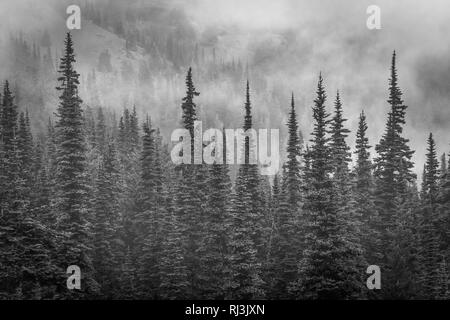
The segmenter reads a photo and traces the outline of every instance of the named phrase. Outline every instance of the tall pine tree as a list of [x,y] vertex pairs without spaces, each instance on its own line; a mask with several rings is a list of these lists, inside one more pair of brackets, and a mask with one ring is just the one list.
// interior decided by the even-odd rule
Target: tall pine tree
[[320,74],[317,90],[317,96],[314,102],[313,110],[314,126],[311,140],[312,144],[308,154],[310,167],[307,171],[307,190],[303,208],[305,216],[305,242],[306,248],[299,263],[299,278],[290,291],[298,297],[306,299],[345,299],[361,297],[362,281],[361,277],[362,273],[358,268],[359,261],[357,260],[359,253],[358,247],[353,243],[354,239],[346,233],[351,229],[347,215],[343,215],[339,207],[339,196],[335,181],[333,180],[334,160],[331,156],[333,150],[330,146],[330,139],[327,134],[330,121],[325,107],[326,97],[322,76]]
[[297,118],[293,93],[287,126],[288,130],[287,160],[283,168],[283,178],[280,193],[277,189],[279,206],[275,209],[274,226],[274,234],[270,256],[271,262],[272,286],[270,294],[271,298],[285,299],[290,297],[288,292],[288,288],[291,283],[296,280],[298,268],[297,264],[303,247],[302,231],[300,227],[303,223],[301,212],[301,165],[300,161],[301,153],[301,145]]
[[396,298],[410,296],[410,288],[411,271],[406,261],[409,254],[407,248],[399,249],[400,243],[407,243],[404,239],[408,233],[407,227],[405,230],[406,221],[410,220],[411,210],[408,199],[410,189],[416,177],[412,171],[413,164],[411,158],[413,153],[408,146],[408,139],[403,137],[403,127],[405,123],[405,115],[407,107],[403,103],[401,90],[398,85],[398,78],[396,66],[396,52],[392,57],[391,72],[389,83],[389,97],[388,101],[390,108],[385,132],[376,148],[378,155],[374,161],[375,168],[374,172],[376,187],[376,204],[380,217],[381,242],[383,250],[381,260],[381,266],[384,272],[386,286],[382,289],[384,298]]
[[[79,75],[74,69],[75,57],[71,34],[67,33],[65,41],[65,50],[60,64],[57,90],[60,92],[59,103],[57,110],[56,137],[56,183],[57,187],[55,200],[57,209],[59,230],[63,233],[64,237],[61,244],[60,264],[64,271],[70,265],[77,265],[82,271],[82,286],[80,291],[70,291],[66,288],[64,279],[61,283],[61,294],[76,298],[87,298],[97,290],[97,284],[92,278],[91,236],[87,221],[88,221],[86,204],[87,200],[86,167],[86,150],[83,126],[83,115],[81,105],[82,101],[78,95]],[[64,273],[63,279],[67,278]]]
[[[236,299],[251,299],[264,297],[262,273],[265,254],[265,249],[263,245],[263,210],[261,205],[262,201],[259,184],[260,180],[258,165],[250,163],[251,152],[254,152],[250,141],[250,137],[245,137],[244,146],[238,146],[238,148],[244,147],[244,164],[240,165],[236,180],[232,203],[232,212],[233,218],[232,231],[230,242],[230,263],[232,267],[230,271],[230,278],[227,285],[228,297]],[[246,131],[252,129],[253,125],[252,120],[250,94],[249,82],[247,80],[244,122],[243,129]]]
[[435,143],[431,132],[427,142],[428,145],[426,157],[425,172],[421,191],[422,197],[422,213],[420,229],[420,251],[419,249],[421,271],[420,278],[422,293],[422,298],[433,299],[438,298],[441,291],[440,284],[440,263],[443,257],[440,254],[440,248],[439,233],[437,229],[439,224],[436,199],[438,190],[438,180],[439,176],[438,171],[439,166],[437,158]]
[[367,132],[368,127],[365,114],[362,112],[359,118],[359,122],[356,137],[355,151],[356,157],[356,165],[354,171],[354,186],[353,191],[355,199],[355,208],[357,215],[361,217],[361,239],[366,261],[370,265],[378,265],[380,262],[380,229],[378,213],[375,206],[374,195],[374,184],[372,172],[372,163],[370,159],[370,147]]

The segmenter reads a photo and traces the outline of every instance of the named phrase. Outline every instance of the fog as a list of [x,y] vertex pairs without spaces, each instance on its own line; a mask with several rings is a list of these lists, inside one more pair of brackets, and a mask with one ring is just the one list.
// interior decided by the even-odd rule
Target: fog
[[[323,74],[328,96],[327,106],[331,112],[336,90],[340,90],[345,115],[352,133],[348,140],[350,145],[354,144],[354,135],[359,113],[364,109],[368,117],[370,143],[375,146],[383,133],[386,120],[389,70],[392,52],[396,49],[399,80],[408,110],[405,134],[411,141],[411,146],[415,151],[416,172],[420,174],[426,149],[425,141],[430,131],[434,133],[440,153],[449,152],[450,90],[450,7],[447,0],[420,1],[416,0],[376,1],[354,0],[335,1],[329,0],[311,1],[289,0],[240,0],[140,1],[109,1],[126,9],[128,3],[139,6],[156,5],[174,8],[182,11],[187,20],[186,24],[194,31],[196,40],[207,48],[214,47],[223,60],[237,59],[246,65],[247,75],[251,83],[255,116],[262,125],[284,128],[291,90],[295,94],[302,132],[307,136],[311,129],[311,108],[319,72]],[[83,5],[86,1],[20,0],[0,0],[0,50],[10,34],[20,30],[30,39],[37,37],[45,30],[50,30],[55,53],[61,50],[63,35],[66,31],[64,5],[73,3]],[[243,99],[244,85],[242,80],[242,91],[233,89],[220,78],[216,81],[199,80],[197,88],[202,94],[198,99],[203,114],[208,114],[217,124],[240,126],[239,117]],[[99,31],[83,20],[82,29],[75,32],[79,66],[82,74],[94,68],[98,54],[103,47],[95,48]],[[179,112],[179,104],[184,88],[183,74],[187,68],[188,64],[178,71],[168,98],[159,100],[158,106],[169,106],[155,108],[135,97],[140,112]],[[369,30],[366,26],[367,15],[366,10],[369,5],[378,5],[381,10],[381,30]],[[127,85],[108,89],[102,98],[106,106],[113,108],[119,94],[131,90]],[[2,70],[7,69],[9,61],[0,53],[0,80],[7,76]],[[221,119],[215,111],[219,105],[231,114],[229,120]],[[156,82],[163,82],[165,75],[161,73],[154,77]],[[138,50],[132,58],[137,59],[145,54]],[[110,39],[105,44],[114,46],[118,44]],[[208,110],[210,104],[215,104],[215,109]],[[121,51],[117,50],[112,53],[119,56]],[[270,97],[277,92],[277,98]],[[155,17],[150,15],[149,22]]]

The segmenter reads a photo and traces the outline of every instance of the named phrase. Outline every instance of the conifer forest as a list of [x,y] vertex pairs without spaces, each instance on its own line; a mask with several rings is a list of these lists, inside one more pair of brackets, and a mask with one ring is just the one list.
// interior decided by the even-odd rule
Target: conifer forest
[[[219,0],[214,0],[218,8],[203,0],[193,2],[148,0],[8,1],[0,3],[0,224],[0,300],[192,300],[348,300],[425,299],[450,299],[450,136],[450,75],[448,31],[441,38],[441,45],[432,46],[434,35],[415,32],[420,41],[402,35],[403,29],[417,30],[406,17],[397,19],[396,4],[380,1],[382,29],[370,30],[366,3],[347,22],[338,9],[314,20],[301,17],[338,7],[328,0],[299,11],[296,19],[285,17],[285,7],[305,1],[261,1],[261,15],[244,16],[258,6],[253,0],[234,3],[233,24],[224,17],[232,10]],[[263,164],[250,162],[252,149],[249,136],[242,143],[243,163],[229,163],[226,134],[220,135],[222,150],[214,150],[216,163],[194,162],[195,121],[202,121],[203,129],[279,129],[279,165],[273,174],[261,174]],[[189,163],[174,163],[173,130],[182,128],[190,135]],[[450,12],[445,4],[433,21],[424,21],[422,27],[444,33]],[[406,15],[418,17],[426,2],[419,7],[411,4]],[[77,10],[65,12],[72,3],[80,9],[81,25],[76,28]],[[321,22],[335,23],[325,28]],[[431,28],[442,22],[442,29]]]

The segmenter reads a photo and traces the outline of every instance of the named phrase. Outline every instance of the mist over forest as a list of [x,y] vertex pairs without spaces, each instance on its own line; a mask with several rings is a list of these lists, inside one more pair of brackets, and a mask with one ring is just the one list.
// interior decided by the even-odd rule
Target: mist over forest
[[[209,1],[205,0],[185,1],[125,1],[103,0],[58,1],[4,0],[0,2],[0,79],[10,79],[17,96],[17,104],[31,114],[33,132],[45,132],[48,117],[56,109],[56,69],[63,47],[67,5],[76,4],[81,7],[82,30],[73,30],[78,69],[81,74],[81,99],[92,108],[100,106],[118,113],[125,107],[135,106],[140,117],[150,114],[167,140],[172,129],[179,127],[180,105],[184,89],[184,78],[188,67],[192,66],[197,89],[201,94],[197,100],[204,128],[239,127],[241,123],[239,111],[243,105],[245,82],[249,78],[253,98],[255,127],[279,128],[284,140],[291,91],[296,97],[300,128],[306,141],[312,129],[311,110],[318,74],[322,72],[328,96],[327,106],[331,112],[334,95],[339,89],[349,129],[355,132],[360,111],[364,109],[369,121],[368,137],[373,146],[383,133],[388,106],[386,102],[390,60],[393,50],[397,51],[400,83],[408,110],[405,134],[416,152],[413,157],[419,177],[424,161],[426,137],[431,130],[435,134],[438,150],[445,153],[449,149],[446,131],[449,119],[450,47],[446,41],[450,26],[445,22],[450,13],[450,9],[445,0],[433,0],[431,6],[418,1],[380,1],[382,30],[369,30],[366,26],[368,1],[283,1]],[[347,143],[354,145],[354,136],[350,136]]]
[[[0,300],[128,299],[135,300],[355,300],[450,299],[450,170],[448,130],[450,98],[449,6],[443,1],[380,1],[374,7],[370,1],[220,0],[167,1],[71,0],[58,1],[4,0],[0,5]],[[276,129],[268,143],[256,129]],[[257,140],[241,136],[233,130],[258,132]],[[191,305],[184,315],[202,314]],[[203,142],[195,139],[203,129]]]

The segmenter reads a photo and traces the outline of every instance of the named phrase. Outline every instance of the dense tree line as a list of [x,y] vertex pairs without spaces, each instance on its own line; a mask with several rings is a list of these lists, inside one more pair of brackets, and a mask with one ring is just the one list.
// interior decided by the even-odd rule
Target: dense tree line
[[[368,125],[365,113],[361,112],[356,134],[355,163],[347,141],[352,133],[345,126],[344,103],[337,91],[332,114],[328,112],[325,82],[320,74],[312,110],[314,127],[310,141],[304,146],[299,128],[294,95],[288,108],[286,159],[279,173],[269,181],[250,160],[251,145],[248,136],[243,146],[245,164],[238,165],[234,179],[223,148],[223,163],[174,165],[170,159],[170,148],[149,116],[139,119],[135,108],[126,108],[118,120],[100,107],[84,107],[78,90],[79,75],[74,68],[75,58],[73,39],[68,33],[58,71],[59,102],[55,119],[49,118],[47,132],[33,136],[28,111],[19,107],[8,82],[4,82],[0,111],[0,299],[7,299],[296,299],[370,299],[415,298],[444,299],[449,297],[448,277],[450,214],[450,169],[444,153],[439,162],[433,135],[429,135],[422,185],[418,191],[411,158],[413,154],[403,133],[406,111],[399,84],[394,51],[390,73],[386,128],[371,158],[371,146],[366,134]],[[180,124],[194,136],[194,120],[199,120],[193,73],[189,68],[186,79],[186,95],[182,98]],[[365,287],[368,265],[379,265],[382,273],[382,289],[373,291]],[[247,130],[254,127],[250,85],[247,81],[243,111],[242,129]],[[82,271],[81,290],[68,290],[66,286],[68,265],[78,265]],[[191,161],[195,160],[192,146]]]

